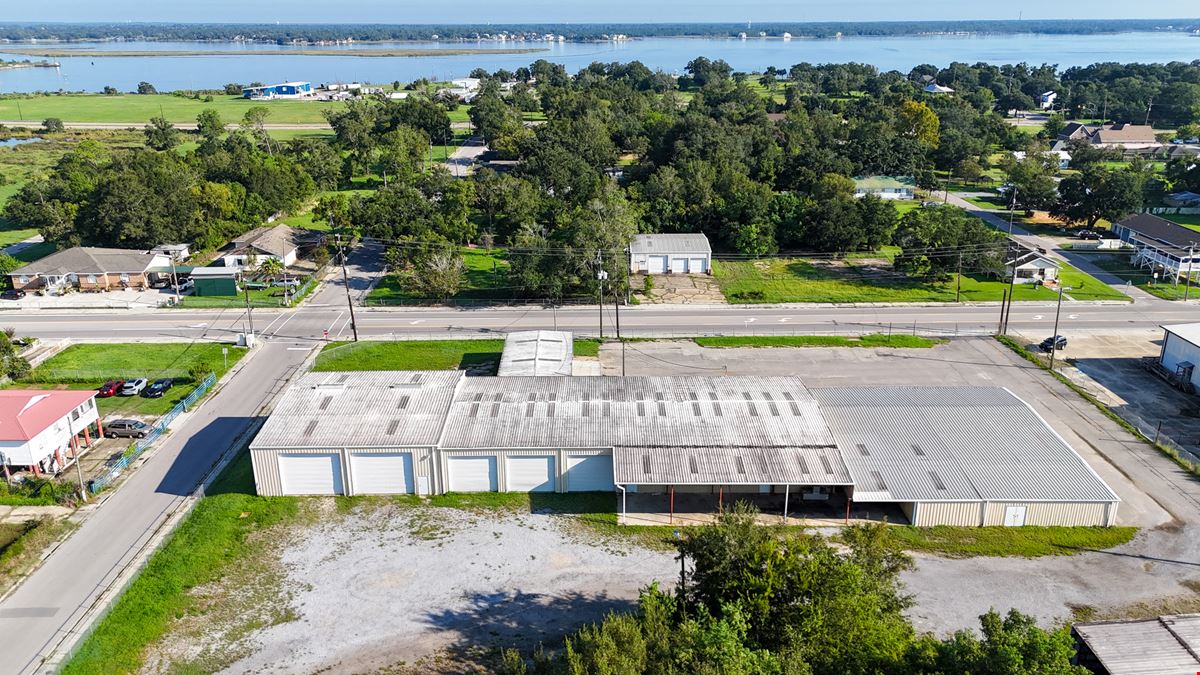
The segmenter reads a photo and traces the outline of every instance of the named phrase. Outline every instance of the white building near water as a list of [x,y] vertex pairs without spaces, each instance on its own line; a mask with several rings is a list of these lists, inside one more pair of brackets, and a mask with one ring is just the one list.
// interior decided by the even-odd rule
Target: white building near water
[[702,234],[644,234],[635,236],[630,248],[630,269],[631,273],[660,274],[681,274],[685,273],[700,274],[711,274],[711,247],[706,236]]

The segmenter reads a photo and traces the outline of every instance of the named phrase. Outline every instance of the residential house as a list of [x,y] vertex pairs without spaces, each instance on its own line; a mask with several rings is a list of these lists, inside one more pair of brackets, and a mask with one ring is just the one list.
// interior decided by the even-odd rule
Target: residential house
[[15,270],[9,274],[13,288],[25,290],[43,290],[53,293],[72,288],[83,290],[110,290],[146,288],[161,279],[169,279],[171,271],[171,259],[167,254],[132,250],[85,247],[76,247],[59,251]]
[[1049,110],[1053,108],[1057,99],[1058,95],[1055,91],[1048,91],[1038,95],[1038,103],[1040,108],[1044,110]]
[[1194,274],[1195,268],[1200,261],[1200,233],[1156,215],[1143,213],[1130,216],[1113,224],[1112,232],[1136,250],[1133,260],[1134,265],[1149,268],[1163,280],[1177,281],[1187,274]]
[[711,247],[706,236],[698,233],[636,234],[630,246],[630,271],[634,273],[657,274],[681,274],[685,273],[704,274],[711,272]]
[[952,88],[940,85],[935,82],[931,82],[922,89],[926,93],[942,95],[954,94],[955,90]]
[[854,179],[855,187],[855,197],[860,198],[871,195],[887,200],[905,200],[914,198],[917,186],[914,179],[909,176],[868,176]]
[[1173,193],[1169,195],[1164,199],[1164,203],[1173,207],[1196,207],[1200,206],[1200,194],[1188,191]]
[[1061,267],[1061,263],[1042,254],[1017,243],[1010,242],[1005,263],[1005,278],[1011,278],[1015,264],[1016,276],[1014,283],[1019,284],[1042,284],[1053,285],[1057,284]]
[[75,461],[82,446],[90,445],[93,431],[98,439],[102,432],[95,400],[96,391],[86,390],[33,390],[11,389],[0,391],[0,461],[6,474],[14,470],[30,471],[37,475],[58,473]]
[[1156,138],[1152,127],[1147,125],[1137,125],[1125,123],[1094,125],[1072,122],[1067,125],[1059,135],[1060,141],[1083,140],[1099,147],[1119,147],[1128,149],[1149,148],[1161,145]]
[[[1057,163],[1059,169],[1068,169],[1071,161],[1071,153],[1065,150],[1053,150],[1041,154],[1050,156],[1056,159]],[[1019,161],[1026,159],[1028,153],[1024,151],[1016,151],[1012,153],[1015,159]]]
[[165,244],[154,247],[149,253],[159,253],[167,255],[177,263],[183,262],[191,257],[190,244]]
[[221,256],[222,264],[227,267],[252,267],[268,258],[278,259],[286,267],[293,265],[298,259],[300,244],[304,241],[299,232],[287,225],[282,225],[266,226],[254,229],[232,240],[225,251]]

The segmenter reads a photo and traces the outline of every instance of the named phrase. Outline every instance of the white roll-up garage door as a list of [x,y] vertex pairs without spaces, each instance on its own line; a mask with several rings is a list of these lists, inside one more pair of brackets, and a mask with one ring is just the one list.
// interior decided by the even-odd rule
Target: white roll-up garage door
[[688,263],[688,272],[694,274],[701,274],[707,272],[707,267],[705,259],[700,257],[695,258],[689,258]]
[[566,490],[572,492],[595,491],[604,491],[609,492],[614,490],[613,467],[611,456],[603,455],[568,455],[566,459]]
[[650,274],[662,274],[666,273],[668,266],[668,256],[652,255],[648,257],[648,270]]
[[495,457],[451,457],[447,459],[448,475],[447,487],[449,492],[492,492],[497,491],[497,470]]
[[555,473],[554,456],[511,456],[506,459],[506,491],[513,492],[553,492],[555,488]]
[[671,273],[676,274],[688,273],[688,264],[687,258],[672,258],[670,262]]
[[412,457],[411,453],[384,453],[380,454],[352,454],[349,459],[353,490],[355,495],[388,494],[410,494],[414,492]]
[[286,454],[278,456],[278,462],[282,491],[284,495],[340,495],[344,493],[339,454]]

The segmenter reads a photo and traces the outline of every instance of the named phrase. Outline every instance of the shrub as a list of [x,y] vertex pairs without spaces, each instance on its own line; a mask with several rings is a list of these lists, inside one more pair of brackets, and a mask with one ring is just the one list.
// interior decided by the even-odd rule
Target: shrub
[[644,291],[646,295],[650,295],[654,288],[654,280],[652,276],[646,275],[644,278]]
[[47,118],[42,122],[43,131],[47,133],[59,133],[65,131],[65,126],[62,120],[58,118],[53,117]]

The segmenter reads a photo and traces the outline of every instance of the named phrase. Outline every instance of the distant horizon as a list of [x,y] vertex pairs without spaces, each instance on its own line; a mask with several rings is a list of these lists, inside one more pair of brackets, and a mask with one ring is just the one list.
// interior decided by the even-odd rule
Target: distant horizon
[[649,21],[601,20],[579,21],[519,21],[505,22],[483,21],[478,22],[434,21],[403,22],[395,21],[326,21],[322,20],[284,21],[243,20],[237,21],[175,20],[66,20],[56,19],[0,20],[1,26],[34,26],[44,24],[71,26],[137,25],[284,26],[451,26],[459,27],[554,26],[739,26],[745,24],[779,25],[783,24],[806,25],[839,24],[869,25],[874,24],[919,24],[988,23],[1005,24],[1028,23],[1084,23],[1107,22],[1118,23],[1188,21],[1200,21],[1200,15],[1141,18],[1128,17],[1112,18],[1053,18],[1031,17],[1002,19],[974,18],[856,20],[848,19],[793,20],[789,19],[676,21],[659,20]]

